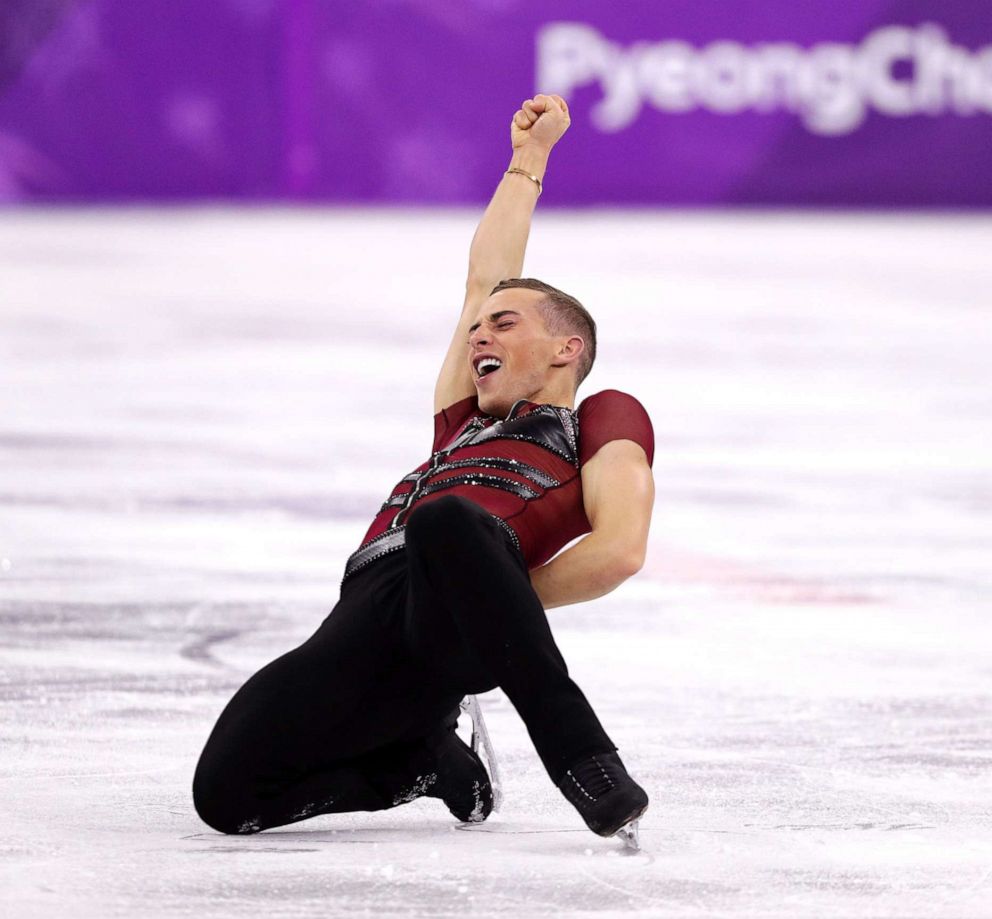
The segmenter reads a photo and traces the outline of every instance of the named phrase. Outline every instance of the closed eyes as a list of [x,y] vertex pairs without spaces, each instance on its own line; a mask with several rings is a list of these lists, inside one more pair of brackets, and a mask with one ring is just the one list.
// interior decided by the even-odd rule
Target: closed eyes
[[[503,322],[496,325],[496,329],[505,329],[513,326],[515,324],[512,322]],[[471,343],[468,339],[466,343]]]

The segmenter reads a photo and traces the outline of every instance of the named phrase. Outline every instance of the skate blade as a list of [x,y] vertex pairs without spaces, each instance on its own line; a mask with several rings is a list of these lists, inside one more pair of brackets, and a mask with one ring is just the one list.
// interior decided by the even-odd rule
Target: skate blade
[[460,709],[471,717],[472,725],[472,732],[470,745],[473,752],[478,753],[481,745],[490,775],[490,779],[493,795],[493,812],[499,811],[502,801],[502,788],[500,774],[491,740],[476,696],[470,695],[464,698],[460,704]]
[[622,841],[626,850],[638,852],[641,850],[639,838],[639,818],[638,817],[620,829],[614,835]]

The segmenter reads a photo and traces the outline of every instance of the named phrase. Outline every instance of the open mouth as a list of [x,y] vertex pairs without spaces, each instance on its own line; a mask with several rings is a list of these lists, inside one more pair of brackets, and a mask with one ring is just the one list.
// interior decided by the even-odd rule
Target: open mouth
[[502,362],[496,358],[486,357],[480,360],[476,366],[476,370],[479,381],[499,371],[502,366]]

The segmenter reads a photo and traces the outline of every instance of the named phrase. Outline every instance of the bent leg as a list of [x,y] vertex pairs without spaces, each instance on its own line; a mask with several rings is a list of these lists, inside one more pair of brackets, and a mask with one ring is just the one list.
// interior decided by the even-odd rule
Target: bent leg
[[546,769],[555,784],[575,761],[589,755],[616,751],[582,691],[568,675],[567,666],[553,638],[543,607],[531,584],[525,561],[503,530],[482,507],[460,496],[445,496],[420,505],[409,517],[406,533],[410,586],[406,625],[407,642],[422,661],[430,661],[451,685],[461,687],[463,692],[480,692],[499,684],[519,713]]
[[420,671],[412,667],[400,638],[403,608],[393,610],[379,602],[376,574],[370,571],[354,578],[327,619],[307,642],[263,667],[242,686],[221,714],[199,759],[193,782],[194,805],[204,822],[224,833],[249,833],[326,813],[381,810],[402,802],[397,792],[414,780],[419,767],[417,738],[423,735],[423,725],[439,721],[452,706],[451,701],[416,694]]

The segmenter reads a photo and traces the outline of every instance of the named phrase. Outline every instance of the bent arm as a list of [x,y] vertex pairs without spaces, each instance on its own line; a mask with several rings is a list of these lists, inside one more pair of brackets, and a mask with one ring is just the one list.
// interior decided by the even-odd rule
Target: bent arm
[[619,558],[608,538],[594,532],[589,534],[544,565],[530,571],[531,584],[545,609],[593,600],[612,591],[634,573],[625,559]]
[[629,439],[606,442],[582,468],[583,505],[593,531],[545,565],[530,571],[531,582],[545,609],[594,599],[610,592],[643,567],[654,500],[653,476],[643,447]]

